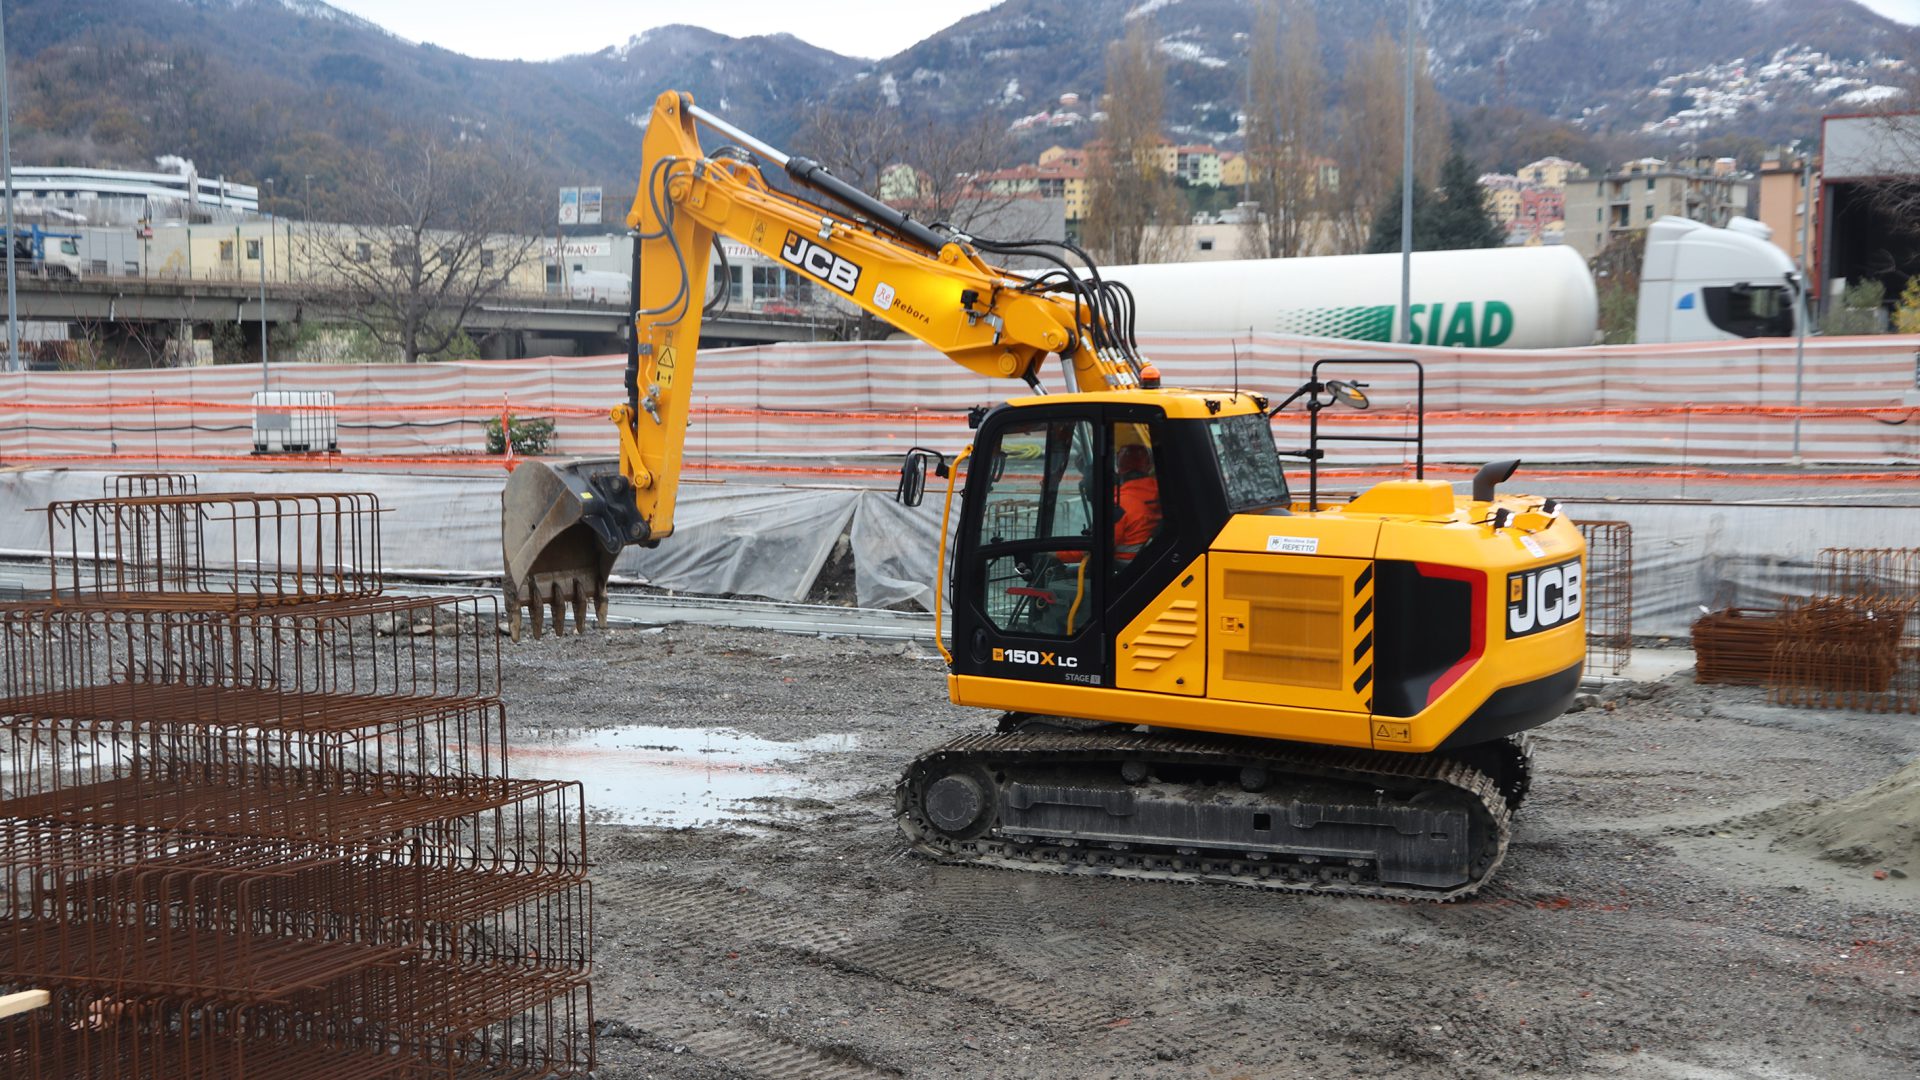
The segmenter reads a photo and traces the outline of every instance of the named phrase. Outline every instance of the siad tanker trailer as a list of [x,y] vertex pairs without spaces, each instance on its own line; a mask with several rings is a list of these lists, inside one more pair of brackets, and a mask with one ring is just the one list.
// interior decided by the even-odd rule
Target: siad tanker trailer
[[[1137,326],[1157,331],[1266,332],[1366,341],[1397,342],[1402,268],[1399,254],[1119,266],[1103,269],[1103,275],[1127,283],[1137,300]],[[1585,260],[1571,247],[1549,246],[1422,252],[1412,255],[1410,343],[1463,348],[1540,349],[1591,345],[1597,340],[1598,307],[1595,285]],[[1798,308],[1791,281],[1793,263],[1760,222],[1738,218],[1722,229],[1679,217],[1662,217],[1646,229],[1643,271],[1638,292],[1637,342],[1664,343],[1793,336]]]
[[[1382,254],[1102,267],[1102,276],[1126,283],[1137,300],[1137,327],[1159,331],[1248,331],[1384,342],[1400,341],[1401,255]],[[1556,246],[1419,252],[1412,255],[1412,343],[1446,347],[1532,349],[1583,346],[1595,342],[1599,301],[1585,261],[1571,248]]]

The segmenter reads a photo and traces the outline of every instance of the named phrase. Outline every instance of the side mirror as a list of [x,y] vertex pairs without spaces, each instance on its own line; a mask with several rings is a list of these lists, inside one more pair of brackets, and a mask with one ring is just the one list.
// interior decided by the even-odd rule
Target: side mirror
[[945,454],[917,447],[908,451],[903,461],[895,500],[902,506],[915,507],[922,504],[926,484],[928,459],[936,459],[939,463],[937,471],[943,478],[947,473]]
[[1323,386],[1333,401],[1363,412],[1370,407],[1370,401],[1362,388],[1367,384],[1337,380],[1329,380]]

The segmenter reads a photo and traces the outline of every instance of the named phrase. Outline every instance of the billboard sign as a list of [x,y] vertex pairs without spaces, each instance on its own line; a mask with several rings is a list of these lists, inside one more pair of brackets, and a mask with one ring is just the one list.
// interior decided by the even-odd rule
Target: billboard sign
[[610,257],[613,253],[612,239],[607,237],[567,239],[561,245],[551,240],[545,241],[542,246],[543,258],[551,260],[560,255],[567,259],[598,257]]
[[558,224],[563,225],[571,225],[578,224],[580,220],[580,189],[576,187],[564,187],[559,189]]
[[584,187],[580,189],[579,223],[585,225],[596,225],[602,223],[602,187]]

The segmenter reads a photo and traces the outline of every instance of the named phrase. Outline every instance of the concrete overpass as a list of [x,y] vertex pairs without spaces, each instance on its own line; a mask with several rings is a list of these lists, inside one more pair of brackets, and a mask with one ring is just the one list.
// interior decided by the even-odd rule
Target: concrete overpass
[[[23,320],[132,326],[231,323],[255,334],[262,317],[262,287],[256,283],[159,278],[97,277],[73,281],[49,281],[21,276],[17,282],[18,317]],[[475,341],[487,340],[491,359],[573,350],[584,355],[624,350],[625,313],[614,306],[540,294],[512,294],[484,303],[464,324]],[[705,318],[700,342],[709,347],[817,340],[831,336],[833,324],[806,316],[788,316],[743,312],[722,312]],[[269,325],[300,321],[335,325],[346,296],[306,286],[266,283],[264,317]],[[571,344],[572,350],[556,350],[554,342]]]

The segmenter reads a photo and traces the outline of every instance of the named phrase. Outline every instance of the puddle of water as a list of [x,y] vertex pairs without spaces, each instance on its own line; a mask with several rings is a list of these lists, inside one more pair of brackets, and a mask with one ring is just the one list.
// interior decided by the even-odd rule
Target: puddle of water
[[846,793],[844,785],[821,784],[801,776],[792,766],[807,754],[850,750],[858,740],[853,734],[824,735],[793,743],[765,740],[722,729],[693,729],[637,725],[598,729],[548,728],[521,737],[509,747],[509,761],[514,775],[582,781],[590,821],[671,826],[724,824],[751,816],[766,817],[769,810],[743,801],[767,797],[827,797]]

